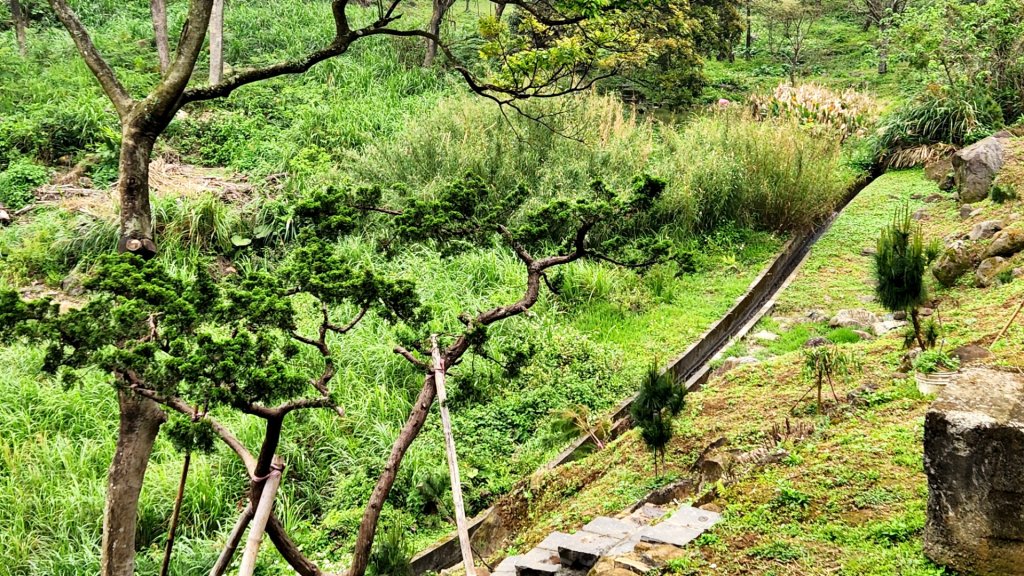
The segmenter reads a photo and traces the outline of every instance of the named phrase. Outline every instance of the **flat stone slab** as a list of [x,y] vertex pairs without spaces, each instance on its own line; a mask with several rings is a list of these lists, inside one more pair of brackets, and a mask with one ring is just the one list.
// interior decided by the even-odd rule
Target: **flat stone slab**
[[702,529],[674,525],[666,522],[657,525],[645,527],[641,532],[641,541],[650,543],[661,544],[669,544],[680,547],[684,546],[698,537],[705,531]]
[[497,565],[492,573],[492,576],[508,576],[516,574],[516,562],[522,557],[517,555],[505,558],[504,560]]
[[570,544],[576,541],[573,535],[561,532],[552,532],[534,548],[539,549],[557,552],[560,546],[567,544]]
[[679,527],[690,528],[703,531],[708,529],[721,520],[721,515],[715,512],[687,506],[683,506],[676,510],[668,519],[664,520],[662,524],[667,524]]
[[559,544],[558,551],[561,565],[568,568],[583,569],[592,567],[600,558],[622,540],[618,538],[581,531],[574,534],[564,542]]
[[561,568],[557,552],[540,548],[536,548],[519,558],[515,563],[515,569],[517,576],[554,576]]
[[637,524],[628,521],[616,519],[608,517],[596,517],[582,529],[588,532],[606,536],[624,538],[637,530]]
[[629,515],[627,519],[641,525],[646,525],[665,516],[667,512],[662,507],[649,503],[644,505]]

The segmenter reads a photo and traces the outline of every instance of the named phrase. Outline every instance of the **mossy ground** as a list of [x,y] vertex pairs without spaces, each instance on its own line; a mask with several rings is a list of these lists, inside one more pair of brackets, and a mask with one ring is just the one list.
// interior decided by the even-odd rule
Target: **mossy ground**
[[[947,573],[926,558],[921,547],[928,490],[922,462],[923,421],[932,397],[920,394],[912,378],[901,378],[902,338],[895,333],[876,339],[843,344],[859,358],[863,370],[837,386],[838,403],[826,389],[826,409],[820,414],[811,396],[800,400],[810,386],[801,375],[802,354],[788,343],[796,337],[781,329],[781,343],[763,349],[766,360],[711,379],[701,390],[691,394],[667,452],[667,466],[661,478],[655,478],[653,464],[636,431],[629,432],[604,450],[533,480],[527,525],[507,553],[527,549],[553,530],[574,531],[595,516],[620,512],[653,488],[677,479],[698,476],[692,469],[704,448],[721,437],[727,441],[726,449],[743,452],[775,444],[778,430],[800,430],[777,443],[787,454],[779,463],[737,472],[735,481],[701,486],[700,495],[723,510],[724,520],[686,549],[687,556],[664,569],[677,574],[928,575]],[[984,214],[963,221],[950,195],[926,203],[924,199],[940,191],[918,171],[886,174],[862,192],[818,244],[792,284],[780,298],[776,315],[797,315],[809,309],[865,308],[884,313],[872,300],[871,257],[863,255],[899,204],[908,201],[913,210],[923,209],[922,229],[929,238],[960,235],[981,219],[1011,218],[1021,203],[979,204]],[[967,279],[950,289],[931,288],[946,329],[946,348],[973,342],[991,346],[995,364],[1020,368],[1024,362],[1024,321],[1018,320],[998,343],[991,342],[1024,296],[1024,280],[980,290]],[[790,332],[826,333],[824,325],[797,325]],[[780,323],[767,318],[761,326],[778,329]]]

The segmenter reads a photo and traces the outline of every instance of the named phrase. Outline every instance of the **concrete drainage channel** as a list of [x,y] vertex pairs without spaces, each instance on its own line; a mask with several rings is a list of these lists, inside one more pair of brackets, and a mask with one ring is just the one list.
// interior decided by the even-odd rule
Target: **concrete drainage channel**
[[[729,311],[665,369],[680,381],[684,381],[688,389],[695,390],[706,381],[710,371],[710,363],[734,342],[744,337],[749,331],[774,305],[774,299],[788,283],[809,253],[811,248],[831,226],[841,212],[878,174],[873,174],[861,179],[852,186],[836,212],[813,230],[788,241],[778,256],[755,280]],[[471,520],[469,527],[474,553],[485,558],[496,552],[511,533],[509,527],[513,522],[503,516],[511,513],[508,509],[495,507],[485,510]],[[417,576],[430,572],[438,572],[462,561],[458,539],[454,533],[415,556],[412,561],[412,571]],[[549,470],[582,457],[586,452],[589,437],[581,437],[541,469]],[[629,429],[629,411],[633,400],[632,396],[619,405],[612,414],[613,434],[617,436]]]

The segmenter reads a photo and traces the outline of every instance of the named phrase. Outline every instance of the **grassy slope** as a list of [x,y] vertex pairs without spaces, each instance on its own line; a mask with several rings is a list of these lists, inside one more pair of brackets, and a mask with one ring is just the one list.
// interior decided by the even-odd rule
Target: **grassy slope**
[[[687,550],[688,558],[672,563],[669,571],[682,574],[759,574],[928,575],[944,573],[924,557],[921,545],[927,490],[922,464],[923,417],[931,399],[919,394],[912,379],[893,379],[902,354],[899,336],[848,345],[864,364],[864,371],[839,387],[841,403],[822,416],[809,403],[796,404],[808,387],[800,375],[801,355],[795,350],[712,379],[704,389],[691,395],[668,452],[668,471],[664,479],[654,480],[652,463],[635,430],[592,457],[533,481],[529,520],[510,552],[526,549],[554,529],[574,531],[595,515],[618,512],[654,486],[692,475],[690,468],[706,445],[718,438],[728,439],[727,449],[745,451],[764,446],[773,426],[814,429],[779,444],[789,452],[781,463],[753,471],[741,470],[735,483],[719,487],[710,500],[724,510],[725,520]],[[862,193],[813,251],[808,263],[781,299],[779,308],[788,313],[815,308],[835,310],[843,306],[866,306],[858,296],[870,295],[870,260],[859,254],[889,219],[893,207],[913,195],[939,192],[916,171],[884,175]],[[964,283],[949,290],[935,291],[949,332],[946,346],[990,341],[1024,295],[1024,282],[981,290]],[[973,221],[959,222],[952,200],[924,205],[927,216],[923,222],[926,233],[935,236],[968,230]],[[1020,367],[1024,361],[1024,326],[1019,321],[993,349],[998,364]],[[980,219],[1019,212],[1022,204],[988,205]],[[876,389],[859,395],[858,402],[847,402],[847,393],[868,383]]]

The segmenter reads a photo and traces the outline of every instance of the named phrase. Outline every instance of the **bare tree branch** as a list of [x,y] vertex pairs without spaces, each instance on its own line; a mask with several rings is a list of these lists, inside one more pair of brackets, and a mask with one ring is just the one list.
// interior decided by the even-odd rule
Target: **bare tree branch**
[[113,70],[100,54],[87,31],[77,16],[65,0],[50,0],[50,4],[57,17],[68,31],[74,42],[80,54],[108,97],[114,105],[119,115],[122,119],[130,112],[134,102],[130,95],[118,79]]

